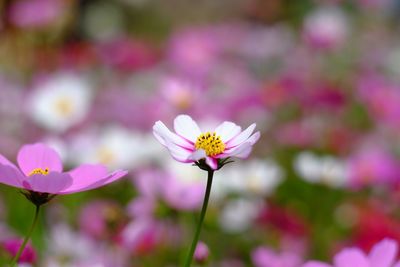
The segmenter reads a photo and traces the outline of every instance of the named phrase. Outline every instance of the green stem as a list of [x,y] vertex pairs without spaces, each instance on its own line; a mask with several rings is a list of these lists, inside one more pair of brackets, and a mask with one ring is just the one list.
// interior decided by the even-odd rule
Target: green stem
[[211,191],[213,177],[214,171],[210,170],[208,172],[208,177],[206,190],[203,202],[202,211],[201,209],[200,219],[198,223],[188,256],[187,255],[186,261],[184,267],[190,267],[195,250],[196,249],[203,222],[205,217],[206,211],[208,206],[209,198]]
[[40,206],[38,205],[37,204],[36,208],[33,222],[26,236],[17,253],[13,259],[10,265],[10,267],[14,267],[17,263],[25,247],[29,240],[36,225],[39,217]]

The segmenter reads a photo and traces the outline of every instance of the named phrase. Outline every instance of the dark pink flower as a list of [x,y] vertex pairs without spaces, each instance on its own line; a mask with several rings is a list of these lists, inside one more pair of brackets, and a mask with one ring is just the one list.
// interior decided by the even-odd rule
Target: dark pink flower
[[[3,249],[7,252],[13,257],[16,255],[23,241],[24,240],[12,238],[14,239],[9,239],[4,241],[2,245]],[[35,262],[37,257],[34,249],[31,245],[29,242],[23,251],[18,261],[20,263],[33,263]]]
[[[19,168],[12,163],[0,154],[0,182],[11,186],[23,189],[29,192],[24,194],[33,202],[37,205],[43,204],[49,200],[56,194],[69,194],[94,189],[105,185],[117,180],[128,173],[123,170],[119,170],[109,173],[105,166],[98,164],[85,164],[67,172],[63,172],[63,166],[59,155],[52,148],[40,143],[24,145],[18,153],[17,160]],[[42,203],[41,200],[47,200]]]

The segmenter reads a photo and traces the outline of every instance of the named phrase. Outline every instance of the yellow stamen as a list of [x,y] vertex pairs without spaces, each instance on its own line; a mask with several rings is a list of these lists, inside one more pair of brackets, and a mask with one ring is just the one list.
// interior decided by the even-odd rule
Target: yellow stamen
[[34,169],[30,172],[28,176],[37,175],[35,174],[48,175],[49,173],[49,168],[41,169],[43,168],[36,168]]
[[61,116],[65,117],[69,116],[72,112],[73,108],[73,104],[70,98],[65,97],[58,99],[55,103],[55,107],[57,111]]
[[222,153],[225,149],[225,145],[222,141],[219,135],[218,137],[215,132],[213,133],[208,132],[206,133],[202,133],[197,139],[195,144],[195,148],[197,149],[201,149],[205,150],[207,156],[214,156]]

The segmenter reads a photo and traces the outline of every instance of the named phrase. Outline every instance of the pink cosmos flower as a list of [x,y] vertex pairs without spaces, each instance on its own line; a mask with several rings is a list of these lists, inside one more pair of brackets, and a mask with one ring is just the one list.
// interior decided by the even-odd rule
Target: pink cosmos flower
[[303,267],[400,267],[400,261],[394,263],[397,255],[398,247],[397,243],[393,240],[389,239],[385,239],[375,245],[370,252],[369,255],[365,255],[365,253],[357,248],[348,248],[343,250],[337,254],[334,258],[334,264],[332,265],[317,261],[310,261],[303,265]]
[[57,194],[69,194],[93,189],[113,182],[127,174],[125,170],[119,170],[115,171],[110,174],[105,166],[98,164],[84,164],[74,169],[67,172],[63,172],[60,156],[52,148],[40,143],[24,145],[18,153],[17,160],[19,168],[12,163],[0,154],[0,183],[27,190],[29,191],[23,194],[36,205],[44,204]]
[[[23,241],[22,239],[12,238],[13,239],[9,239],[5,240],[1,246],[7,252],[13,257],[17,254],[18,250],[21,245]],[[35,250],[29,242],[28,244],[23,251],[20,258],[18,262],[21,263],[32,263],[32,264],[36,261],[37,257]]]
[[259,132],[252,134],[256,126],[255,122],[242,132],[241,127],[232,122],[226,121],[219,125],[214,131],[202,132],[196,122],[189,115],[178,115],[174,121],[174,128],[176,133],[171,132],[161,121],[157,121],[153,127],[153,132],[158,141],[168,149],[172,157],[176,160],[185,163],[194,163],[203,169],[209,168],[216,170],[222,167],[230,157],[247,158],[252,151],[252,147],[258,140],[260,136]]

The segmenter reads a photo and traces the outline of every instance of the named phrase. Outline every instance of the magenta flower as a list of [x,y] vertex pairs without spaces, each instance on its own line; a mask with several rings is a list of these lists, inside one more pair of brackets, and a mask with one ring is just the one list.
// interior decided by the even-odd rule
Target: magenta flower
[[252,147],[258,140],[260,136],[259,131],[253,134],[256,124],[254,123],[242,132],[241,127],[232,122],[225,121],[217,127],[214,131],[202,132],[196,122],[189,115],[178,115],[174,121],[174,128],[176,133],[171,132],[161,121],[157,121],[153,127],[153,132],[155,136],[161,144],[167,147],[172,157],[176,160],[185,163],[195,163],[201,168],[209,168],[216,170],[222,167],[230,157],[247,158],[252,151]]
[[397,243],[393,240],[389,239],[384,239],[373,247],[369,254],[367,256],[364,252],[357,248],[348,248],[343,250],[337,254],[334,258],[334,264],[332,265],[317,261],[309,261],[301,267],[400,267],[400,261],[394,263],[397,255],[398,247]]
[[[8,239],[3,242],[2,247],[2,248],[12,256],[14,257],[17,253],[23,241],[24,240],[13,238],[12,239]],[[31,244],[27,244],[20,257],[18,262],[21,263],[29,263],[33,264],[36,261],[37,257],[36,253],[34,249]]]
[[17,160],[19,168],[12,163],[0,154],[0,182],[11,186],[23,189],[29,191],[24,193],[34,204],[39,205],[43,204],[50,200],[54,195],[61,194],[69,194],[93,189],[110,183],[124,176],[128,173],[123,170],[117,170],[110,174],[105,166],[97,164],[91,165],[87,163],[67,172],[63,172],[62,162],[59,155],[51,148],[41,143],[37,143],[23,146],[18,153]]

